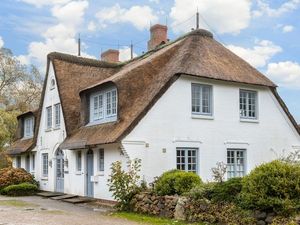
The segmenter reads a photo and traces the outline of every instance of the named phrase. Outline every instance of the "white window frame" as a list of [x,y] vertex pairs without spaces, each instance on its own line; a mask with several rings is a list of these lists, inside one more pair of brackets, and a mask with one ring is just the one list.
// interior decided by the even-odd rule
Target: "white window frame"
[[48,171],[49,173],[48,168],[49,164],[48,153],[42,153],[42,176],[44,177],[48,177]]
[[90,95],[90,102],[89,106],[90,112],[90,124],[98,124],[115,121],[117,120],[117,105],[118,100],[117,95],[117,90],[114,86],[114,88],[109,88],[102,91],[96,92]]
[[28,117],[24,119],[24,138],[29,138],[33,137],[34,123],[34,118],[32,117]]
[[21,168],[22,163],[21,160],[22,162],[21,156],[16,156],[16,168]]
[[105,153],[104,149],[99,149],[99,162],[98,160],[99,164],[99,168],[98,168],[100,172],[104,172],[105,168]]
[[[198,174],[198,172],[199,164],[198,166],[199,161],[198,157],[199,153],[198,154],[199,150],[198,148],[180,147],[177,147],[176,150],[176,169],[183,170],[187,172],[193,172],[197,174]],[[191,151],[195,152],[195,156],[189,156],[189,151]],[[195,162],[189,162],[189,157],[194,158],[195,160]],[[195,165],[195,169],[189,169],[189,165]],[[182,157],[184,157],[184,161],[183,162]],[[184,166],[184,169],[181,167]],[[180,154],[177,153],[180,152]],[[183,155],[182,153],[183,151]]]
[[[194,115],[213,116],[213,86],[211,85],[199,83],[192,83],[191,88],[191,111],[193,115]],[[205,112],[203,104],[204,99],[203,98],[203,90],[204,88],[208,88],[209,92],[208,93],[209,95],[207,100],[208,102],[208,107],[207,105],[208,111],[209,112]],[[195,88],[198,88],[199,90],[199,98],[197,97],[195,92]],[[196,110],[196,107],[199,107],[199,110]],[[198,104],[196,104],[196,101],[198,101]]]
[[54,107],[54,122],[55,124],[54,123],[55,128],[60,128],[61,120],[61,104],[59,103],[57,104],[55,104]]
[[[246,149],[240,148],[227,148],[226,154],[227,170],[227,179],[233,178],[236,177],[242,177],[246,175],[247,157],[246,155],[247,151]],[[238,163],[238,160],[242,159],[240,158],[242,157],[238,156],[238,152],[242,152],[243,154],[243,158],[242,156],[243,162],[242,164]],[[228,154],[230,153],[228,152],[233,152],[233,156]],[[237,168],[243,168],[243,170],[239,169]],[[233,158],[233,163],[232,161]],[[233,175],[230,175],[231,174]]]
[[81,151],[77,151],[76,154],[76,170],[77,172],[81,172],[82,170],[82,152]]
[[47,130],[52,128],[52,118],[53,120],[52,115],[52,106],[48,106],[47,108],[46,106],[46,128]]
[[[239,105],[240,119],[253,120],[257,120],[258,118],[258,92],[253,90],[240,89],[239,92]],[[252,110],[250,110],[250,94],[254,94],[255,99],[254,97],[255,103],[251,105],[254,106],[254,111]],[[245,101],[245,103],[242,103],[241,101],[242,97],[242,93],[246,94]],[[254,112],[255,115],[253,116],[250,115],[250,111]],[[245,107],[245,109],[242,108],[242,105],[246,106]],[[245,113],[243,113],[245,110],[246,115],[242,115]]]

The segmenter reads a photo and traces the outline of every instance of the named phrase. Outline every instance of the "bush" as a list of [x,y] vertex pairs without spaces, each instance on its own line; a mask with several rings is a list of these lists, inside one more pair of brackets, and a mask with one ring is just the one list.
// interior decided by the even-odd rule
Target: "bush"
[[[126,171],[125,172],[122,168],[122,163],[119,161],[113,162],[111,168],[112,172],[111,173],[110,178],[108,181],[109,191],[111,191],[113,196],[118,202],[117,207],[121,210],[130,210],[130,203],[134,195],[141,191],[142,186],[141,188],[138,183],[140,182],[140,177],[138,174],[140,170],[140,160],[134,160],[128,162],[128,170]],[[146,184],[142,182],[141,184],[144,188]]]
[[211,200],[212,198],[213,191],[215,187],[216,183],[212,182],[208,183],[204,183],[196,186],[192,188],[189,192],[185,193],[186,196],[193,200],[199,200],[204,199]]
[[173,195],[177,194],[180,195],[191,190],[194,187],[198,185],[202,184],[202,182],[200,178],[197,174],[191,172],[187,172],[178,170],[172,170],[164,173],[159,177],[154,185],[154,192],[158,195]]
[[20,183],[22,184],[12,185],[8,186],[2,189],[0,193],[4,195],[15,196],[25,196],[34,195],[38,190],[38,186],[34,184],[28,183]]
[[228,181],[220,183],[217,183],[214,187],[212,191],[211,198],[212,201],[217,202],[236,202],[240,193],[242,189],[242,178],[232,178],[228,180]]
[[300,209],[300,164],[293,164],[277,160],[275,161],[261,165],[252,171],[249,175],[244,178],[242,184],[241,201],[242,207],[267,211],[273,211],[277,213],[286,215],[291,214]]
[[0,190],[8,186],[23,183],[29,183],[36,184],[36,181],[35,181],[33,176],[25,170],[21,168],[5,168],[0,170]]

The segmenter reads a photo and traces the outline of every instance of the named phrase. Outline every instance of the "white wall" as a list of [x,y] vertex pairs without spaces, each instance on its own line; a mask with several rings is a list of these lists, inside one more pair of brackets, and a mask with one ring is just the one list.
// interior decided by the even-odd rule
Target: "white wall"
[[[142,159],[142,173],[148,182],[165,171],[176,167],[176,147],[195,147],[199,148],[198,160],[199,164],[198,173],[204,180],[211,180],[211,168],[215,166],[217,162],[226,162],[226,154],[227,148],[241,148],[246,149],[246,167],[247,173],[258,164],[277,158],[284,150],[289,151],[300,146],[300,138],[296,131],[271,92],[268,88],[253,86],[243,85],[235,83],[216,81],[185,76],[181,76],[167,91],[139,123],[135,129],[122,141],[122,143],[130,158],[138,158]],[[191,113],[191,83],[201,83],[213,85],[213,117],[208,119],[198,118],[193,117]],[[239,110],[239,88],[254,90],[258,90],[258,106],[259,110],[258,121],[254,122],[244,122],[240,121]]]
[[[55,86],[52,90],[50,87],[51,79],[55,79],[53,67],[52,63],[50,63],[49,72],[46,85],[45,95],[44,95],[41,117],[40,123],[37,140],[36,168],[35,175],[36,173],[36,177],[40,182],[40,187],[42,190],[55,191],[55,154],[57,149],[60,144],[65,138],[66,136],[64,119],[62,111],[60,112],[61,118],[60,128],[54,128],[54,105],[60,103],[60,97],[59,99],[58,89],[55,80]],[[48,177],[42,177],[42,153],[48,153],[49,166],[48,169]],[[47,130],[46,121],[46,107],[52,106],[52,124],[53,128]],[[67,157],[67,154],[64,155]]]

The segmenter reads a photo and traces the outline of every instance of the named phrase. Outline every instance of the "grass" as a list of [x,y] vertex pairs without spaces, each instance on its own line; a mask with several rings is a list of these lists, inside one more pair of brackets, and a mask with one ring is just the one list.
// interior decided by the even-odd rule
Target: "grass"
[[19,200],[0,200],[0,206],[4,206],[19,207],[33,207],[37,206],[37,205],[23,201]]
[[160,225],[205,225],[202,223],[193,223],[193,224],[171,219],[164,218],[151,216],[141,214],[125,212],[117,212],[112,214],[115,217],[121,218],[136,222],[143,224]]

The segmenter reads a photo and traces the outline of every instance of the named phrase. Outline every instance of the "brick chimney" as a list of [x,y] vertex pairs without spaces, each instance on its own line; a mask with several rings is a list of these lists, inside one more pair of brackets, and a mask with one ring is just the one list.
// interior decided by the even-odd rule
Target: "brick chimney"
[[119,50],[111,49],[110,49],[106,51],[101,54],[101,60],[104,61],[108,62],[115,63],[119,62]]
[[168,27],[164,25],[156,24],[150,28],[150,36],[151,36],[149,41],[148,42],[148,50],[150,50],[154,49],[158,46],[162,44],[168,43],[167,34]]

